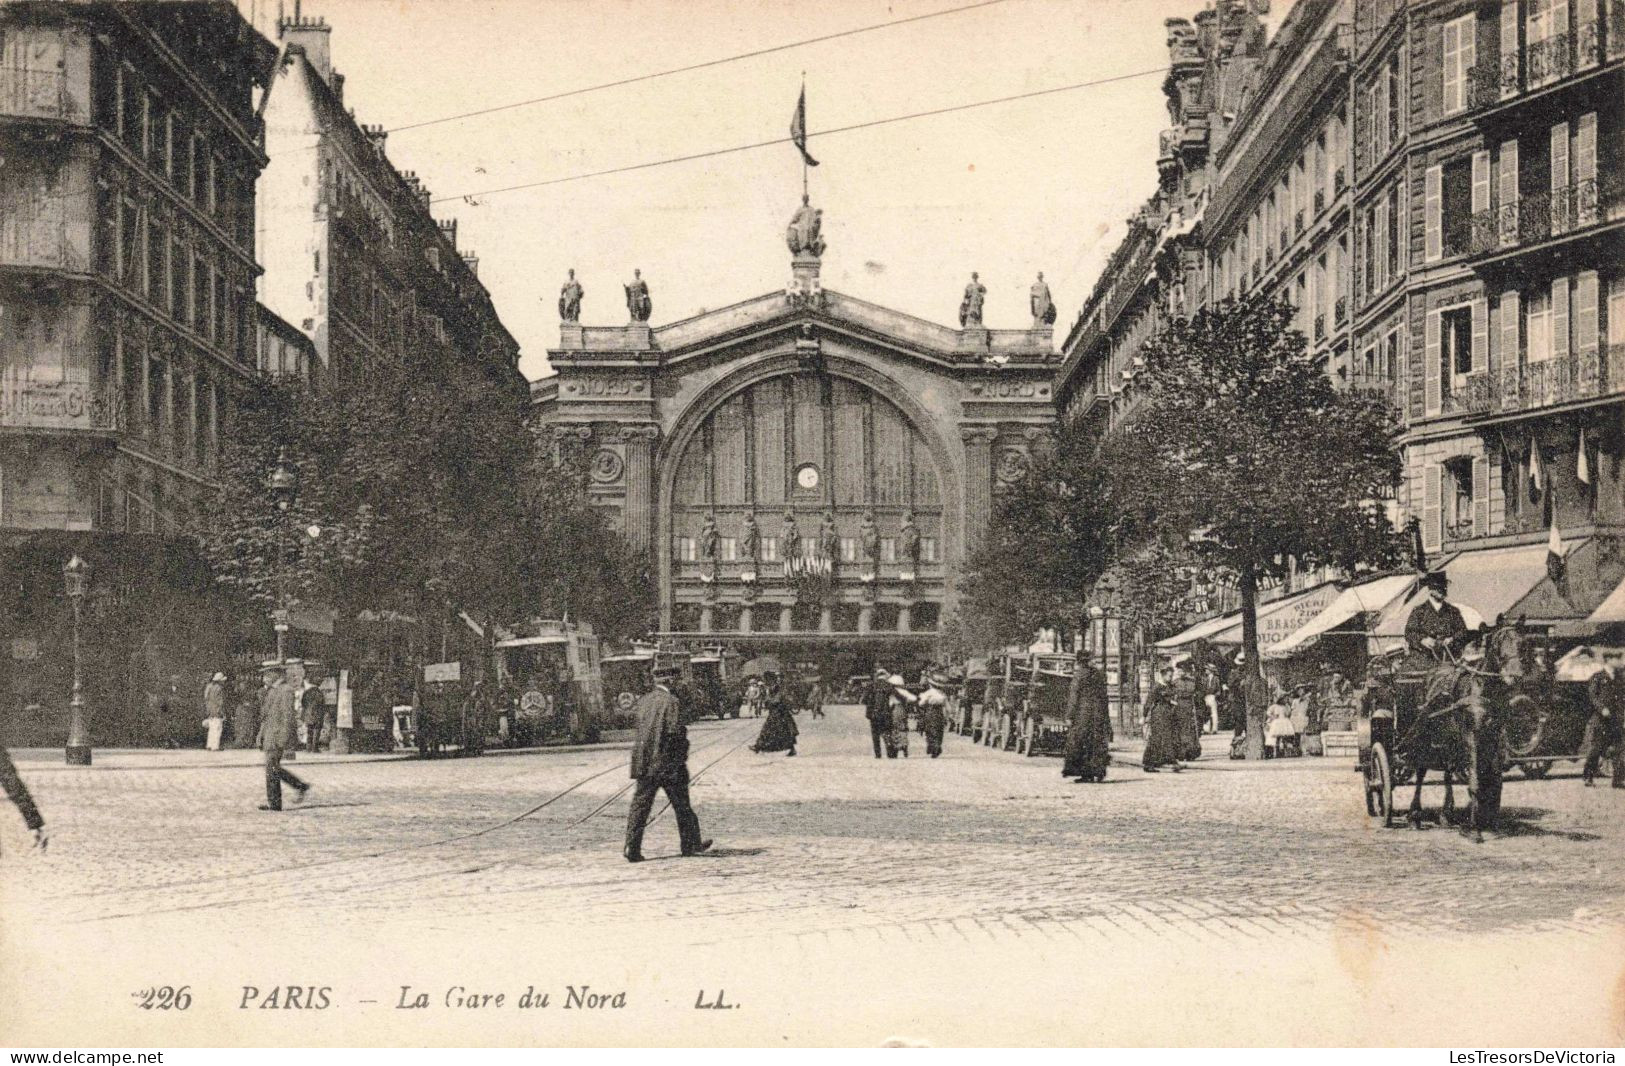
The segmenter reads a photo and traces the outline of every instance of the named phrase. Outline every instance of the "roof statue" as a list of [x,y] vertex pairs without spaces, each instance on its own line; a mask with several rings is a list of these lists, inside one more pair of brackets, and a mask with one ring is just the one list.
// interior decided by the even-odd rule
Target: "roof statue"
[[1038,329],[1053,325],[1056,319],[1056,309],[1042,272],[1040,271],[1035,282],[1031,288],[1030,305],[1033,316],[1033,328]]
[[808,196],[804,195],[802,204],[795,213],[787,229],[787,245],[794,256],[808,255],[820,258],[826,246],[821,236],[821,223],[822,209],[811,208]]
[[967,328],[982,328],[983,305],[987,288],[979,282],[979,275],[974,271],[966,287],[960,308],[959,318],[961,326]]
[[584,295],[584,289],[576,279],[573,267],[568,272],[568,278],[561,290],[559,301],[559,312],[561,321],[569,323],[579,322],[581,302]]
[[634,269],[634,281],[623,285],[632,323],[648,323],[652,311],[652,305],[648,285],[641,277],[641,269]]

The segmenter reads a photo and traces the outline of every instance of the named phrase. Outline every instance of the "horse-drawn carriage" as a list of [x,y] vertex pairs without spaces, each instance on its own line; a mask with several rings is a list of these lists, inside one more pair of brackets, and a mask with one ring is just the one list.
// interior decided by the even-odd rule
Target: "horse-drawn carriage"
[[1415,826],[1422,821],[1421,789],[1429,770],[1439,770],[1445,787],[1444,816],[1447,821],[1455,808],[1453,784],[1466,783],[1469,801],[1468,820],[1463,829],[1478,833],[1498,817],[1504,764],[1503,733],[1513,698],[1518,695],[1525,676],[1521,631],[1511,625],[1482,630],[1459,658],[1444,649],[1431,665],[1397,655],[1381,656],[1371,664],[1372,682],[1361,708],[1358,726],[1360,768],[1368,814],[1391,826],[1394,822],[1393,790],[1398,786],[1415,783],[1407,818]]
[[1028,662],[1012,664],[1012,672],[1024,681],[1022,689],[1022,709],[1014,749],[1021,755],[1058,754],[1064,751],[1068,727],[1066,707],[1074,664],[1072,656],[1035,654]]

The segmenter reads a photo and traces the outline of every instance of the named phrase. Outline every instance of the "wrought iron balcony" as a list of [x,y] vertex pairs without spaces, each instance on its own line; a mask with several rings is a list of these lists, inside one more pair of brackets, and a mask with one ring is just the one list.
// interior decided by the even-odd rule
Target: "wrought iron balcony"
[[1575,70],[1572,48],[1573,38],[1567,33],[1560,33],[1529,45],[1523,50],[1525,70],[1528,86],[1533,88],[1558,80],[1571,74]]
[[1596,350],[1504,367],[1492,375],[1485,373],[1473,375],[1468,388],[1469,399],[1463,410],[1476,414],[1498,414],[1534,410],[1575,401],[1625,394],[1625,342],[1599,346]]
[[1591,178],[1554,190],[1534,194],[1473,214],[1460,237],[1460,245],[1452,250],[1450,226],[1446,234],[1447,254],[1467,253],[1477,255],[1537,242],[1586,228],[1606,220],[1621,201],[1622,182],[1617,176],[1606,180]]
[[1348,385],[1351,391],[1382,398],[1395,408],[1402,408],[1400,382],[1394,378],[1374,373],[1357,372],[1350,377]]

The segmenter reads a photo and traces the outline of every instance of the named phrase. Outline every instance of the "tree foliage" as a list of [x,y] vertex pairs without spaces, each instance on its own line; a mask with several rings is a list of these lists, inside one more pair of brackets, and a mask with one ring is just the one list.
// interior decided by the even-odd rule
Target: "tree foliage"
[[[638,559],[587,504],[582,479],[540,457],[526,422],[527,400],[522,385],[485,366],[456,363],[375,368],[317,393],[288,382],[261,381],[242,404],[232,436],[219,455],[222,491],[214,501],[199,539],[219,584],[247,602],[265,608],[277,603],[280,582],[290,598],[332,605],[348,618],[363,610],[388,609],[431,619],[447,608],[507,622],[538,614],[592,619],[612,630],[625,627],[649,592]],[[281,455],[295,475],[298,487],[286,512],[279,510],[266,485]]]

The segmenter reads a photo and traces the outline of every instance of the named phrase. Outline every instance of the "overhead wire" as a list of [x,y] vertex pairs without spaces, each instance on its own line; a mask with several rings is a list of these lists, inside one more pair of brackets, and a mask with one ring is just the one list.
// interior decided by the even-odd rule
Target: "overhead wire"
[[[861,122],[807,133],[807,138],[833,135],[1045,96],[1165,73],[1169,68],[1160,67],[1096,79],[979,101]],[[431,204],[460,201],[641,170],[727,155],[791,142],[791,138],[786,136],[751,143],[554,178],[432,198]]]

